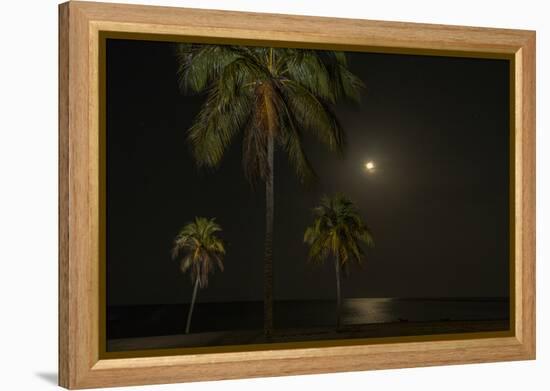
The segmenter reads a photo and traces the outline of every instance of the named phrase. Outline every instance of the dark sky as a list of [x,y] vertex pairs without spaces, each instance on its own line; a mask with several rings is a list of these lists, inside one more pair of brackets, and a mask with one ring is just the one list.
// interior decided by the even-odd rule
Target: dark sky
[[[334,299],[335,284],[332,262],[318,267],[306,263],[307,248],[303,243],[303,231],[312,220],[311,210],[323,193],[343,192],[356,203],[373,233],[377,248],[369,250],[364,268],[355,268],[343,282],[343,297],[475,297],[508,296],[508,256],[509,66],[507,61],[388,54],[348,53],[349,66],[366,84],[360,106],[339,105],[336,111],[349,138],[345,156],[339,159],[312,139],[306,139],[306,149],[321,180],[314,187],[304,188],[298,182],[283,153],[276,153],[275,184],[274,294],[276,299]],[[170,258],[171,243],[180,228],[196,216],[216,217],[224,229],[223,238],[227,242],[226,271],[212,275],[209,287],[199,292],[198,301],[219,301],[262,300],[263,277],[264,192],[261,186],[253,191],[242,175],[240,140],[234,143],[218,171],[197,171],[186,142],[186,132],[205,97],[185,96],[178,91],[173,47],[168,43],[119,40],[107,40],[107,291],[108,305],[177,303],[189,301],[192,287],[187,276],[180,273],[177,263]],[[373,159],[378,168],[374,175],[365,173],[364,161]]]

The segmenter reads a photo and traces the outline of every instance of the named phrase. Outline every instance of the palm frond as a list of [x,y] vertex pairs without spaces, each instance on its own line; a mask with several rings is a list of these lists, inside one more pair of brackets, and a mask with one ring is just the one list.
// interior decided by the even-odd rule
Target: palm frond
[[301,183],[310,183],[317,179],[317,176],[307,156],[303,146],[303,138],[301,129],[296,125],[296,121],[293,114],[289,109],[283,99],[281,98],[279,103],[280,111],[280,143],[287,154],[288,160],[293,167],[298,178]]
[[295,49],[288,54],[290,54],[286,66],[286,71],[289,79],[299,84],[306,89],[312,94],[331,103],[335,103],[335,96],[334,91],[331,85],[331,79],[327,68],[319,55],[319,52],[312,50]]
[[324,62],[330,76],[330,85],[336,100],[345,99],[358,103],[360,100],[361,92],[365,87],[363,82],[349,70],[347,59],[345,53],[334,51],[325,51],[321,56],[324,60]]
[[310,261],[322,262],[330,255],[337,258],[342,265],[346,265],[351,261],[361,264],[365,256],[365,252],[362,246],[370,247],[374,246],[374,241],[370,232],[364,223],[359,211],[351,201],[342,194],[338,193],[332,197],[323,196],[318,206],[312,210],[315,217],[312,225],[306,228],[304,235],[304,242],[310,246],[308,256]]
[[191,92],[199,93],[205,91],[209,86],[209,84],[219,76],[224,67],[240,57],[238,52],[234,50],[231,46],[221,45],[187,44],[181,44],[177,46],[176,55],[178,62],[178,77],[180,88],[185,92]]
[[208,275],[214,271],[214,262],[223,272],[223,257],[225,254],[225,247],[223,242],[217,234],[222,231],[221,226],[212,219],[201,217],[197,217],[191,222],[186,224],[180,231],[176,237],[173,244],[172,253],[173,258],[177,259],[180,254],[180,270],[184,273],[190,270],[190,278],[193,283],[198,277],[199,286],[204,289],[208,284]]
[[192,147],[196,162],[200,166],[216,167],[220,164],[225,152],[233,139],[247,121],[250,114],[249,108],[252,97],[245,93],[238,93],[233,96],[230,102],[223,103],[224,95],[220,93],[219,88],[213,88],[210,92],[205,103],[188,132],[188,138]]
[[345,143],[344,133],[341,128],[336,118],[327,105],[323,103],[320,99],[308,90],[298,83],[292,80],[287,80],[284,84],[285,101],[292,112],[297,123],[303,129],[311,132],[319,141],[328,146],[331,151],[341,152]]

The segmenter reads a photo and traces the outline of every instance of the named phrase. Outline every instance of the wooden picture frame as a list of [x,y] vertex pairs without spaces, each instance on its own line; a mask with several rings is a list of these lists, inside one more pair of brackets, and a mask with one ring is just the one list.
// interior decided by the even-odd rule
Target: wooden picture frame
[[[70,1],[59,6],[59,384],[69,389],[303,374],[531,359],[535,357],[535,32],[531,31],[282,15],[247,13]],[[357,344],[350,340],[337,343],[230,351],[211,352],[165,356],[105,358],[101,353],[103,315],[99,306],[104,294],[100,284],[102,241],[99,235],[105,224],[99,213],[104,196],[101,190],[101,140],[99,133],[102,119],[99,81],[100,35],[105,31],[118,34],[146,34],[150,37],[178,40],[182,37],[204,40],[275,43],[316,48],[331,47],[375,52],[506,58],[511,62],[511,142],[512,204],[511,283],[513,296],[511,332],[504,335],[477,335],[475,339],[463,334],[442,338],[399,338],[374,340],[370,343]]]

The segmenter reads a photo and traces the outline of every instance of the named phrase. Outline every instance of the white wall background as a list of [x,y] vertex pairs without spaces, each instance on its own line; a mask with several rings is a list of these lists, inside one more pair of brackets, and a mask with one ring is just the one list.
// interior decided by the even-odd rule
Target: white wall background
[[[1,1],[0,24],[0,261],[0,359],[2,367],[0,390],[38,390],[55,388],[57,372],[57,0],[52,0]],[[545,10],[547,2],[534,0],[496,1],[464,0],[451,2],[432,0],[394,0],[372,1],[344,0],[179,0],[134,0],[135,3],[249,11],[481,26],[530,29],[537,30],[538,69],[537,98],[538,105],[537,126],[537,187],[538,210],[537,216],[538,330],[538,361],[440,367],[217,382],[211,382],[150,387],[146,386],[138,389],[208,391],[222,388],[226,391],[301,389],[364,389],[439,390],[546,390],[550,383],[550,345],[547,332],[550,314],[548,299],[550,289],[549,268],[545,261],[550,257],[550,247],[545,241],[550,233],[550,219],[548,205],[550,194],[550,176],[545,173],[550,167],[550,139],[548,130],[550,95],[549,75],[549,27],[550,13]]]

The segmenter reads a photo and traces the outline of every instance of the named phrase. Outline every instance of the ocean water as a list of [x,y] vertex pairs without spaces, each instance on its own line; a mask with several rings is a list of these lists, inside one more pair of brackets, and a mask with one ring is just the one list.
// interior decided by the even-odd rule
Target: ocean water
[[416,321],[463,320],[500,320],[509,318],[509,299],[484,298],[472,299],[412,299],[375,298],[371,299],[345,299],[343,311],[345,322],[349,324],[380,323],[394,322],[399,320]]
[[[505,298],[440,298],[418,299],[388,298],[355,298],[343,300],[342,321],[344,325],[414,321],[436,321],[459,320],[467,321],[484,320],[509,320],[509,300]],[[109,307],[107,313],[107,338],[127,338],[179,334],[183,333],[188,310],[188,304],[171,305],[123,306]],[[191,326],[194,332],[261,329],[263,325],[263,302],[231,302],[229,303],[196,303]],[[317,301],[278,301],[274,303],[274,326],[279,329],[333,326],[336,320],[336,301]]]

